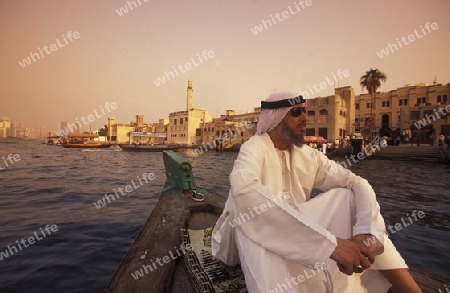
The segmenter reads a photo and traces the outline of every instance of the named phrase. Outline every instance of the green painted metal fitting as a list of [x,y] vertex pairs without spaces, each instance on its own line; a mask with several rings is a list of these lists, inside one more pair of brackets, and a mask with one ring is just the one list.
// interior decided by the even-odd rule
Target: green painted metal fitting
[[166,190],[175,187],[184,191],[187,190],[196,190],[197,188],[193,175],[192,168],[188,160],[183,157],[179,154],[173,151],[169,150],[167,151],[163,151],[163,156],[166,173],[166,183],[164,189]]

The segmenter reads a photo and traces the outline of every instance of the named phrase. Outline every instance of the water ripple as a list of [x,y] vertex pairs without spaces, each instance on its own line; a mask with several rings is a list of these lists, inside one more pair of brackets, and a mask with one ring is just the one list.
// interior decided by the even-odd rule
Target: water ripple
[[[132,153],[110,150],[83,151],[49,146],[30,141],[0,141],[0,156],[18,152],[22,159],[0,172],[0,252],[20,239],[32,237],[34,232],[48,224],[57,224],[58,231],[0,262],[2,277],[0,281],[0,292],[99,292],[105,287],[130,245],[134,240],[155,206],[165,182],[165,172],[161,153]],[[352,165],[352,171],[368,179],[378,195],[382,213],[388,226],[398,224],[415,210],[424,212],[426,216],[400,231],[390,235],[401,253],[410,264],[450,278],[447,266],[449,259],[450,200],[449,196],[450,184],[449,180],[450,170],[447,166],[422,163],[367,160]],[[192,164],[197,185],[227,197],[229,186],[229,176],[237,153],[217,153],[212,150],[197,157],[189,157],[190,151],[180,151]],[[94,206],[94,202],[137,179],[145,172],[155,173],[155,179],[99,209]]]

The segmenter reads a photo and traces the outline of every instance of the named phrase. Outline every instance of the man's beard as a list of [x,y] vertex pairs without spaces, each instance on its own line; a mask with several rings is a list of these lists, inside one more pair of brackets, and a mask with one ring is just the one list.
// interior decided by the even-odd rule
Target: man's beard
[[299,135],[297,134],[291,129],[286,125],[285,121],[280,121],[282,122],[278,125],[277,130],[280,136],[286,143],[294,145],[298,147],[302,147],[304,139],[303,134]]

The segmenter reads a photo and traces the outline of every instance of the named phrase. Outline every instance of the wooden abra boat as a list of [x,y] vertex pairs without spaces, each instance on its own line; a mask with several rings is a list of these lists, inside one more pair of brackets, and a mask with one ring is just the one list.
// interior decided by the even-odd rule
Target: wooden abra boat
[[85,143],[66,143],[60,144],[65,148],[108,148],[112,145],[108,144],[103,144],[99,142],[87,142]]
[[43,144],[50,145],[61,145],[61,141],[62,137],[60,136],[47,136],[47,140],[44,142],[43,143]]
[[141,152],[161,152],[167,150],[177,151],[180,147],[179,145],[156,145],[136,144],[119,144],[120,148],[124,151]]
[[64,140],[61,144],[64,148],[108,148],[112,145],[109,143],[104,143],[97,141],[92,140],[99,137],[98,135],[92,134],[69,134]]
[[[180,155],[172,151],[164,151],[163,154],[167,177],[167,181],[157,204],[140,233],[132,244],[106,288],[104,292],[178,292],[182,293],[199,292],[248,292],[242,285],[243,275],[239,273],[239,268],[234,270],[213,259],[209,256],[205,256],[200,262],[188,252],[182,256],[180,252],[188,237],[185,232],[180,233],[180,228],[185,228],[193,230],[202,230],[214,226],[223,209],[226,198],[217,194],[211,193],[196,186],[193,176],[191,164]],[[435,293],[450,281],[416,268],[410,268],[411,273],[422,289],[424,293]],[[200,255],[207,255],[207,249],[202,248]],[[207,267],[201,272],[202,265]],[[219,289],[216,284],[219,280]]]

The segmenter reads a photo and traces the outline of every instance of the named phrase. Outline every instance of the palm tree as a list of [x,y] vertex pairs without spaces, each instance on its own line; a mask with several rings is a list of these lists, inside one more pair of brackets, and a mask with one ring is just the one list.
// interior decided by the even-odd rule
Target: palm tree
[[363,90],[365,87],[368,91],[368,92],[372,97],[370,111],[370,128],[371,133],[370,137],[372,134],[372,127],[373,127],[372,123],[373,119],[372,114],[372,110],[374,105],[374,101],[376,96],[377,89],[381,86],[381,81],[385,82],[387,78],[386,74],[382,72],[377,69],[371,69],[364,74],[366,75],[361,76],[360,79],[360,84]]

